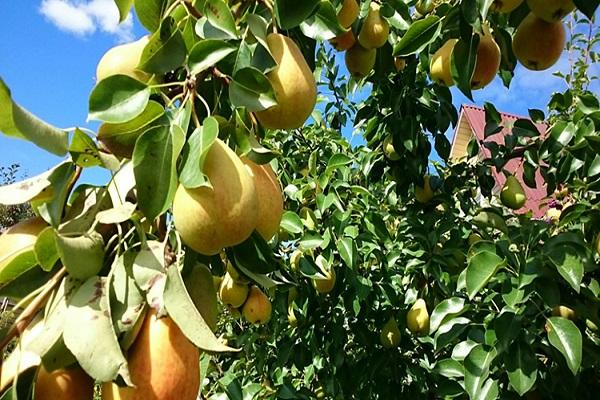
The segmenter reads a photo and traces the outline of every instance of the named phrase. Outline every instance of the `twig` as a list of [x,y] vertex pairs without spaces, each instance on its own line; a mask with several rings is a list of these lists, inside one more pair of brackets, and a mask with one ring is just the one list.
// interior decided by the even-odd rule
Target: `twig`
[[229,85],[231,82],[231,78],[222,72],[216,67],[212,67],[211,70],[212,75],[216,78],[222,81],[225,85]]

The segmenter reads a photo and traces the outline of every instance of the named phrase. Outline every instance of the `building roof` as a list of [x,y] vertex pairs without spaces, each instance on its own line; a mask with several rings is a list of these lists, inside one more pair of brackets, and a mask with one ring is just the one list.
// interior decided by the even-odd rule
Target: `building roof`
[[[485,127],[486,123],[485,110],[480,107],[469,105],[462,105],[459,120],[455,132],[452,145],[451,159],[455,160],[465,157],[468,143],[473,135],[481,142],[493,142],[504,145],[504,136],[511,133],[512,125],[519,119],[528,119],[530,118],[504,113],[500,113],[504,130],[485,138]],[[527,197],[527,201],[524,207],[516,212],[523,213],[531,210],[535,219],[543,217],[548,207],[545,203],[547,199],[546,185],[540,171],[536,171],[536,188],[530,188],[523,182],[523,159],[512,159],[502,168],[517,178],[525,190]],[[498,190],[503,186],[506,180],[504,173],[493,168],[492,173],[497,185]],[[491,152],[486,146],[480,146],[480,158],[491,158]],[[540,135],[545,135],[548,128],[547,123],[535,123]]]

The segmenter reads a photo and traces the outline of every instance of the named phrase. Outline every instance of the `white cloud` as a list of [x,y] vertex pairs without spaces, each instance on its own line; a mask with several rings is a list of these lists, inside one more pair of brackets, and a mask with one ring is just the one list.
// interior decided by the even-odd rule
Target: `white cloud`
[[77,0],[43,0],[39,10],[48,20],[62,30],[82,37],[89,36],[97,31],[101,31],[116,36],[120,42],[129,41],[133,39],[133,21],[130,15],[119,25],[119,13],[114,0],[93,0],[89,1]]

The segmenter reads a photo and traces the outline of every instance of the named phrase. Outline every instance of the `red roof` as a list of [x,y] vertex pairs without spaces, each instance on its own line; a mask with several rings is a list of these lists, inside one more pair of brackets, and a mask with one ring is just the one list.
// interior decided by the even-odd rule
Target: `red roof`
[[[526,193],[527,201],[524,207],[516,212],[523,213],[532,210],[534,218],[539,218],[543,217],[548,207],[546,205],[547,197],[546,186],[543,178],[539,170],[536,171],[536,188],[531,188],[524,183],[523,178],[523,159],[512,159],[504,166],[504,170],[514,175],[519,181],[523,187]],[[500,144],[504,144],[504,136],[511,133],[511,129],[515,121],[519,119],[528,119],[530,118],[504,113],[500,113],[504,129],[500,132],[485,138],[484,135],[486,122],[484,109],[480,107],[469,105],[462,105],[461,110],[461,117],[466,119],[478,141],[491,141]],[[504,185],[506,178],[502,172],[493,168],[492,173],[499,189]],[[548,126],[546,123],[536,123],[535,125],[542,136],[546,134]],[[491,158],[491,152],[486,146],[480,146],[480,150],[485,158]]]

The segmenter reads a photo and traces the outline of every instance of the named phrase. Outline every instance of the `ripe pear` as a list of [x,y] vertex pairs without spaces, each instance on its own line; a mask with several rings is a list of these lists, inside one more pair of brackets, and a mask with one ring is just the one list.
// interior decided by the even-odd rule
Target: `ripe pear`
[[530,13],[519,25],[513,38],[513,50],[516,57],[525,68],[538,71],[545,70],[554,65],[559,59],[565,46],[566,34],[564,26],[560,21],[552,22],[548,22],[541,19]]
[[410,331],[418,335],[426,335],[429,331],[429,315],[425,301],[422,299],[418,299],[407,313],[407,326]]
[[138,65],[145,47],[149,41],[149,36],[145,36],[136,41],[116,46],[108,50],[102,57],[97,66],[96,77],[97,83],[110,76],[119,74],[126,75],[143,82],[147,81],[150,75],[138,69]]
[[229,273],[226,273],[221,283],[219,290],[219,296],[224,304],[228,305],[234,308],[240,307],[247,300],[249,289],[247,284],[243,283],[236,282]]
[[146,315],[142,328],[128,354],[128,366],[131,378],[136,388],[120,387],[113,383],[105,383],[102,388],[102,400],[196,400],[200,386],[199,349],[188,340],[170,317],[157,318],[156,313],[153,309]]
[[185,284],[191,299],[204,320],[214,333],[216,331],[218,319],[218,306],[217,291],[215,287],[214,278],[209,268],[203,264],[196,264],[191,271],[185,278]]
[[380,14],[380,5],[373,1],[370,4],[368,14],[364,21],[358,36],[358,41],[364,49],[373,49],[382,47],[387,41],[390,29],[389,24]]
[[394,148],[392,136],[388,136],[384,139],[383,146],[384,154],[385,154],[387,158],[393,161],[397,161],[401,158]]
[[188,189],[180,185],[177,189],[173,204],[173,215],[175,226],[184,243],[200,254],[207,255],[216,255],[225,247],[233,246],[242,242],[248,238],[256,227],[258,203],[254,180],[241,160],[225,143],[217,139],[210,148],[205,160],[203,171],[209,179],[212,187],[203,187]]
[[527,3],[532,13],[538,17],[548,22],[554,22],[562,20],[564,17],[575,9],[575,5],[573,0],[527,0]]
[[347,30],[349,31],[330,40],[330,44],[338,51],[345,51],[349,49],[355,45],[356,39],[352,30]]
[[274,129],[295,129],[301,127],[311,114],[316,103],[316,83],[314,77],[299,48],[293,40],[281,34],[271,32],[266,39],[271,53],[277,66],[266,75],[272,86],[278,104],[268,109],[256,113],[257,118],[265,128]]
[[78,367],[70,369],[59,369],[49,373],[42,365],[39,370],[36,378],[34,400],[91,400],[94,395],[94,382],[92,378],[85,373],[82,369]]
[[435,5],[433,0],[418,0],[415,6],[417,12],[421,15],[425,15],[433,11]]
[[418,202],[424,204],[430,202],[434,195],[434,193],[430,185],[430,176],[424,176],[424,186],[415,185],[415,197]]
[[509,175],[501,191],[501,196],[500,194],[501,201],[505,206],[510,208],[514,210],[517,210],[524,206],[526,201],[526,196],[523,188],[519,181],[513,175]]
[[365,49],[357,42],[353,47],[348,50],[345,55],[345,63],[348,70],[353,77],[358,80],[367,76],[374,68],[377,53],[375,49]]
[[552,309],[552,316],[558,316],[574,321],[576,318],[576,312],[572,309],[568,307],[561,305],[557,306]]
[[270,320],[272,309],[271,303],[267,296],[263,293],[261,289],[255,286],[251,286],[249,295],[242,308],[242,314],[247,321],[253,324],[265,324]]
[[400,344],[401,334],[396,321],[392,316],[382,328],[380,335],[380,341],[384,348],[390,349],[396,347]]
[[479,89],[488,85],[494,78],[499,71],[501,59],[501,53],[500,48],[494,39],[487,25],[484,25],[483,30],[483,35],[480,35],[480,40],[477,51],[477,60],[474,72],[471,81],[471,85],[473,89]]
[[444,85],[449,87],[454,85],[454,83],[451,72],[451,58],[454,47],[459,39],[449,39],[446,43],[436,51],[431,58],[430,65],[430,76],[433,81],[439,84]]
[[246,158],[241,159],[249,169],[251,175],[254,179],[256,193],[258,197],[257,224],[255,228],[262,237],[266,240],[270,240],[278,231],[284,209],[284,201],[281,186],[275,173],[269,164],[265,164],[259,165]]
[[[0,237],[0,271],[2,271],[13,261],[18,257],[28,252],[32,252],[38,235],[47,225],[41,218],[33,218],[18,223],[6,230]],[[0,281],[0,284],[5,283]]]
[[317,291],[322,294],[326,294],[332,291],[335,286],[336,280],[336,275],[335,270],[331,269],[324,272],[325,278],[313,278],[313,285]]
[[342,6],[340,10],[337,15],[337,19],[339,23],[342,27],[347,28],[351,26],[357,19],[359,14],[360,8],[356,0],[343,0]]
[[496,11],[504,13],[509,13],[513,11],[515,9],[521,4],[522,4],[524,0],[494,0],[491,7],[494,11]]

